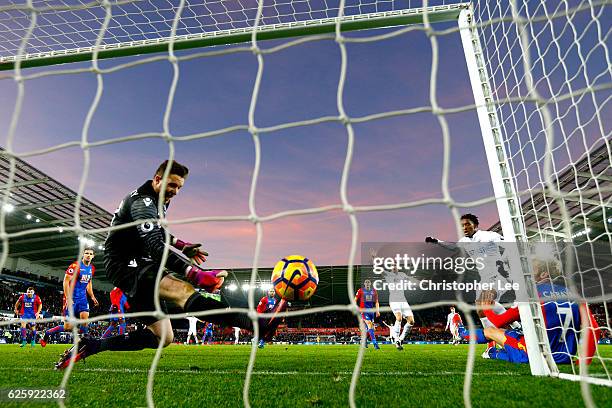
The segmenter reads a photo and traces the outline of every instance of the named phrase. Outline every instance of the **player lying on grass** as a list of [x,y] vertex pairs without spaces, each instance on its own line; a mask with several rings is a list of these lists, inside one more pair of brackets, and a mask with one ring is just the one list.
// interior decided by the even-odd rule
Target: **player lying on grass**
[[[45,347],[51,334],[71,331],[73,327],[71,323],[65,320],[70,315],[71,309],[74,316],[81,319],[88,319],[90,310],[88,296],[97,307],[99,304],[93,292],[93,277],[95,273],[95,267],[92,263],[95,253],[92,248],[84,248],[83,255],[81,261],[76,261],[71,264],[66,271],[63,282],[63,306],[62,315],[64,319],[63,323],[47,330],[40,342],[41,346]],[[79,334],[88,334],[88,327],[87,323],[82,323],[79,328]]]
[[[361,313],[362,318],[367,328],[367,332],[376,350],[380,349],[376,339],[374,329],[374,322],[375,316],[380,318],[378,295],[376,289],[372,288],[372,284],[370,280],[366,279],[362,288],[359,289],[356,294],[355,299],[356,304],[362,309],[372,309],[376,308],[376,312],[365,310]],[[366,348],[367,346],[367,339],[366,341]]]
[[[115,212],[111,224],[115,228],[110,231],[105,244],[105,265],[108,279],[125,293],[132,312],[151,312],[149,316],[138,318],[146,326],[123,335],[99,339],[83,337],[77,345],[75,361],[103,351],[131,351],[158,347],[162,338],[164,348],[173,342],[173,332],[170,318],[155,315],[155,295],[156,281],[165,248],[165,232],[161,222],[172,199],[184,185],[188,172],[186,167],[176,162],[165,161],[157,169],[152,180],[147,181],[124,198]],[[200,244],[192,244],[170,236],[171,245],[182,254],[169,250],[161,272],[161,279],[158,286],[161,312],[167,313],[166,302],[172,302],[188,314],[216,309],[221,313],[208,316],[207,320],[219,325],[232,326],[253,330],[253,323],[246,314],[232,311],[218,293],[228,272],[223,270],[203,270],[199,265],[206,260],[207,253],[200,250]],[[259,321],[259,337],[266,339],[272,337],[281,318],[276,316]],[[72,349],[68,349],[56,365],[57,369],[65,368],[70,362]],[[286,301],[280,301],[272,312],[285,311]],[[193,286],[205,289],[203,294],[197,293]],[[168,167],[170,175],[164,175]]]
[[21,327],[20,331],[21,337],[21,347],[25,347],[27,340],[27,332],[28,328],[32,331],[31,338],[31,347],[35,346],[37,333],[36,328],[36,323],[32,321],[30,322],[25,321],[25,319],[38,319],[42,318],[41,312],[42,310],[42,302],[39,296],[35,292],[33,287],[28,287],[25,293],[21,294],[14,306],[14,310],[15,314],[22,319],[20,323]]
[[[599,327],[588,307],[584,304],[579,305],[574,302],[567,300],[569,293],[567,288],[554,283],[555,278],[560,276],[559,264],[555,261],[535,261],[533,267],[550,347],[554,361],[559,364],[570,364],[578,354],[581,341],[586,341],[587,354],[580,359],[590,365],[601,334]],[[491,339],[503,348],[491,348],[488,352],[488,357],[517,363],[528,363],[528,356],[524,337],[520,331],[512,329],[506,330],[498,328],[520,320],[518,306],[512,307],[502,314],[497,314],[490,308],[493,304],[493,299],[482,300],[484,307],[483,312],[496,327],[489,327],[475,330],[474,334],[478,343],[485,343]],[[460,325],[459,332],[464,339],[469,340],[470,332]],[[585,323],[586,330],[579,335],[582,325],[583,319],[588,319]]]

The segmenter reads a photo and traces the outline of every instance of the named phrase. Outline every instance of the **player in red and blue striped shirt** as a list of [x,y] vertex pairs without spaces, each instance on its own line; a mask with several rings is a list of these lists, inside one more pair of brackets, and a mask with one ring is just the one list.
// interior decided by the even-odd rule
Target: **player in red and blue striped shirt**
[[[269,288],[267,295],[261,298],[256,309],[258,313],[269,313],[273,312],[278,302],[277,298],[275,297],[276,293],[274,288]],[[258,345],[259,348],[263,348],[265,345],[265,340],[270,340],[272,336],[271,334],[268,339],[260,338]]]
[[[110,292],[111,307],[109,312],[113,315],[116,314],[124,314],[127,309],[129,309],[129,304],[127,300],[127,297],[120,288],[116,287]],[[102,336],[102,338],[107,338],[117,329],[118,335],[124,335],[126,328],[126,323],[125,318],[121,316],[122,317],[111,317],[110,322],[108,327]]]
[[[72,309],[74,318],[89,319],[89,308],[88,295],[97,307],[99,304],[93,292],[93,277],[95,273],[95,268],[92,262],[94,255],[94,250],[91,248],[85,248],[83,254],[82,260],[73,262],[68,268],[65,273],[63,284],[64,300],[63,314],[64,318],[70,315],[70,309]],[[64,323],[47,330],[40,342],[41,346],[45,347],[49,336],[56,333],[72,330],[72,323],[64,321]],[[81,324],[79,330],[79,334],[88,334],[88,324]]]
[[209,345],[210,344],[212,343],[214,338],[214,334],[213,332],[214,326],[212,322],[209,322],[205,324],[205,333],[202,339],[202,344],[203,346],[206,341]]
[[[374,318],[380,316],[378,296],[377,290],[373,288],[370,280],[366,279],[362,288],[359,289],[356,294],[355,299],[356,304],[362,309],[371,309],[362,311],[362,318],[367,327],[367,331],[373,344],[375,349],[380,349],[376,339],[374,331]],[[377,312],[371,312],[375,308]],[[367,348],[367,341],[366,346]]]
[[35,346],[37,333],[35,322],[27,322],[22,319],[37,319],[41,318],[42,302],[39,296],[36,295],[33,287],[28,287],[26,293],[21,294],[16,303],[14,309],[15,314],[21,318],[21,338],[22,342],[21,347],[25,346],[27,342],[27,329],[30,328],[32,332],[31,343],[31,347]]

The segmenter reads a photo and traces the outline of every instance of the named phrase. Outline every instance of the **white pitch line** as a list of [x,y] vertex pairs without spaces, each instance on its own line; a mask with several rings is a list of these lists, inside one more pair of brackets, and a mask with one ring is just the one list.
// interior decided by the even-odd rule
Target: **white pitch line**
[[[410,371],[392,371],[390,372],[361,372],[361,376],[462,376],[466,373],[462,371],[446,371],[432,372]],[[336,371],[332,372],[312,371],[253,371],[254,375],[286,376],[290,375],[309,376],[322,376],[331,375],[335,376],[342,375],[352,375],[352,371]],[[179,373],[192,374],[196,373],[218,375],[228,375],[245,374],[245,372],[240,370],[219,370],[191,369],[158,369],[157,373]],[[133,368],[89,368],[75,367],[76,372],[98,372],[121,373],[147,373],[149,369]],[[54,368],[32,367],[18,367],[14,368],[0,367],[0,371],[54,371]],[[526,374],[521,374],[514,372],[493,372],[489,373],[474,373],[474,375],[483,376],[529,376]]]

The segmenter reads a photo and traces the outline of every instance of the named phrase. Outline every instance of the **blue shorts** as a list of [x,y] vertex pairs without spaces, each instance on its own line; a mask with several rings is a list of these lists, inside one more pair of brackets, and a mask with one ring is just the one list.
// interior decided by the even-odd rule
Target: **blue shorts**
[[[89,305],[87,300],[77,300],[79,301],[74,301],[73,306],[74,317],[79,317],[80,313],[83,312],[89,312]],[[69,316],[69,311],[67,306],[65,304],[62,315],[66,317]]]
[[[109,313],[112,315],[119,314],[119,313],[123,314],[125,312],[123,309],[123,307],[119,308],[115,305],[113,305],[110,310]],[[110,317],[110,321],[113,322],[119,322],[124,320],[124,317]]]
[[498,359],[515,363],[529,363],[525,341],[523,334],[514,330],[506,330],[505,332],[506,340],[502,349],[493,348],[489,352],[489,356],[493,359]]
[[372,312],[365,312],[363,313],[362,314],[362,319],[365,321],[371,321],[371,322],[375,320],[375,314]]
[[[35,314],[31,313],[25,313],[20,316],[21,319],[34,319],[36,318]],[[27,324],[36,324],[33,322],[27,322]]]

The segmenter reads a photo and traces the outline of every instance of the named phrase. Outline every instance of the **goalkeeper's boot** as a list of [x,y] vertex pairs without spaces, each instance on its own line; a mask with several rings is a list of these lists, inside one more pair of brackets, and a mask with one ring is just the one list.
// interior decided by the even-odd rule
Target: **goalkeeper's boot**
[[205,289],[207,292],[212,293],[220,289],[224,282],[224,278],[228,276],[228,272],[225,270],[203,270],[196,266],[192,266],[186,276],[189,282],[191,282],[196,287]]
[[401,351],[402,350],[403,350],[402,342],[399,340],[398,339],[395,343],[396,348]]
[[44,336],[39,339],[39,343],[43,348],[46,347],[47,343],[46,338],[46,333]]
[[285,299],[281,299],[275,306],[272,310],[273,314],[274,313],[272,317],[259,319],[260,329],[260,335],[262,339],[266,341],[270,341],[274,335],[279,324],[282,322],[283,318],[280,314],[287,309],[287,302]]
[[[85,358],[91,355],[98,353],[100,348],[100,340],[96,339],[87,336],[81,338],[78,343],[65,351],[58,362],[55,366],[55,369],[59,370],[65,368],[69,365],[71,360],[76,362]],[[72,359],[72,354],[75,347],[76,347],[76,355]]]

